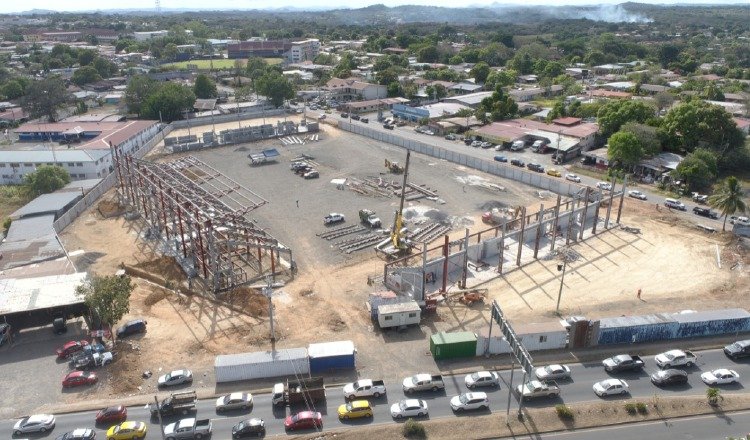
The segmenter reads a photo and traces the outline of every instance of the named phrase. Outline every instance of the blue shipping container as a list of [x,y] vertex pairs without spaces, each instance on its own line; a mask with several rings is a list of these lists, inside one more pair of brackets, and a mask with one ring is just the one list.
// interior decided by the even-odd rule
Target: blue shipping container
[[689,313],[679,313],[671,314],[671,317],[678,323],[678,328],[676,338],[684,338],[721,335],[739,332],[745,332],[750,331],[750,313],[743,309],[735,308],[737,309],[729,309],[708,311]]
[[670,315],[664,314],[654,314],[648,315],[627,317],[605,318],[600,320],[598,345],[640,343],[671,339],[676,337],[678,328],[678,324]]
[[332,370],[355,369],[355,349],[352,341],[337,341],[326,343],[310,344],[308,347],[308,353],[310,369],[311,374],[317,374]]

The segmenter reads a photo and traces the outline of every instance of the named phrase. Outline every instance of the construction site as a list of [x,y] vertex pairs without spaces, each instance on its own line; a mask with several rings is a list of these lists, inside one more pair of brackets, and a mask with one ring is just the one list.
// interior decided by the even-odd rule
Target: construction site
[[[610,193],[582,187],[576,192],[561,194],[421,154],[408,155],[405,149],[323,124],[314,135],[297,134],[174,153],[160,146],[142,160],[116,156],[117,189],[105,195],[99,207],[84,214],[60,235],[69,250],[82,250],[87,266],[96,273],[111,273],[124,266],[138,281],[130,316],[149,318],[149,338],[142,340],[135,370],[173,365],[175,349],[191,353],[196,372],[209,371],[215,355],[332,340],[344,335],[356,343],[361,374],[401,374],[423,366],[426,340],[432,332],[464,330],[479,332],[489,325],[489,302],[499,300],[512,321],[541,322],[556,318],[556,301],[559,314],[609,315],[624,307],[644,313],[674,308],[675,298],[696,308],[720,307],[734,290],[748,287],[747,268],[728,265],[726,261],[747,259],[744,247],[723,237],[707,234],[666,213],[622,197],[620,184]],[[419,303],[424,309],[420,325],[395,332],[381,331],[367,306],[370,296],[384,292]],[[273,340],[269,331],[269,300],[260,287],[272,284],[276,328]],[[141,382],[136,376],[129,382],[111,392],[134,392]],[[253,164],[252,157],[272,149],[279,153],[260,164]],[[724,266],[716,269],[714,248],[723,248]],[[641,288],[649,301],[635,301],[635,292]],[[567,265],[564,283],[560,281],[559,263]],[[106,230],[108,242],[103,245],[97,237]],[[172,137],[187,134],[174,129]],[[652,270],[639,271],[647,263]]]

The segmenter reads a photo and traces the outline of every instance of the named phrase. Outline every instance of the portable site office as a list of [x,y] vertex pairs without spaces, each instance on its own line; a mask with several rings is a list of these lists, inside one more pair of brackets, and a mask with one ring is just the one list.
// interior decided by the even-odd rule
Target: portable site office
[[409,301],[407,302],[392,304],[383,304],[378,307],[378,322],[381,328],[386,328],[420,324],[421,316],[421,309],[416,301]]

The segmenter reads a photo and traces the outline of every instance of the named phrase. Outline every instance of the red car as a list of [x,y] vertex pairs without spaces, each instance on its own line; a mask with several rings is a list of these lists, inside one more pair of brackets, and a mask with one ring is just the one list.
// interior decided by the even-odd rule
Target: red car
[[127,409],[122,405],[118,405],[116,406],[108,407],[101,410],[97,413],[96,418],[96,423],[103,423],[107,422],[120,423],[127,419]]
[[59,347],[56,351],[58,358],[67,358],[72,355],[84,349],[84,347],[89,345],[89,342],[85,340],[78,341],[70,341],[68,342],[60,348]]
[[80,371],[74,371],[65,376],[62,382],[62,386],[66,388],[71,387],[94,384],[98,379],[96,374],[92,372]]
[[322,417],[320,412],[304,411],[287,417],[284,422],[285,428],[290,431],[299,429],[322,428]]

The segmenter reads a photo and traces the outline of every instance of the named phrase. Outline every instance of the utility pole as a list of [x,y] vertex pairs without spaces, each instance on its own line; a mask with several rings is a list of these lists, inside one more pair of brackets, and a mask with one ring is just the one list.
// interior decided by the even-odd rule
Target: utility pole
[[272,300],[273,291],[272,284],[272,279],[270,276],[266,278],[267,286],[262,289],[263,294],[268,298],[269,302],[269,310],[270,332],[270,337],[271,341],[275,341],[274,316],[274,308]]
[[159,406],[159,402],[157,397],[155,394],[154,399],[155,403],[158,417],[159,420],[160,432],[162,439],[163,440],[165,440],[164,428],[162,415]]

